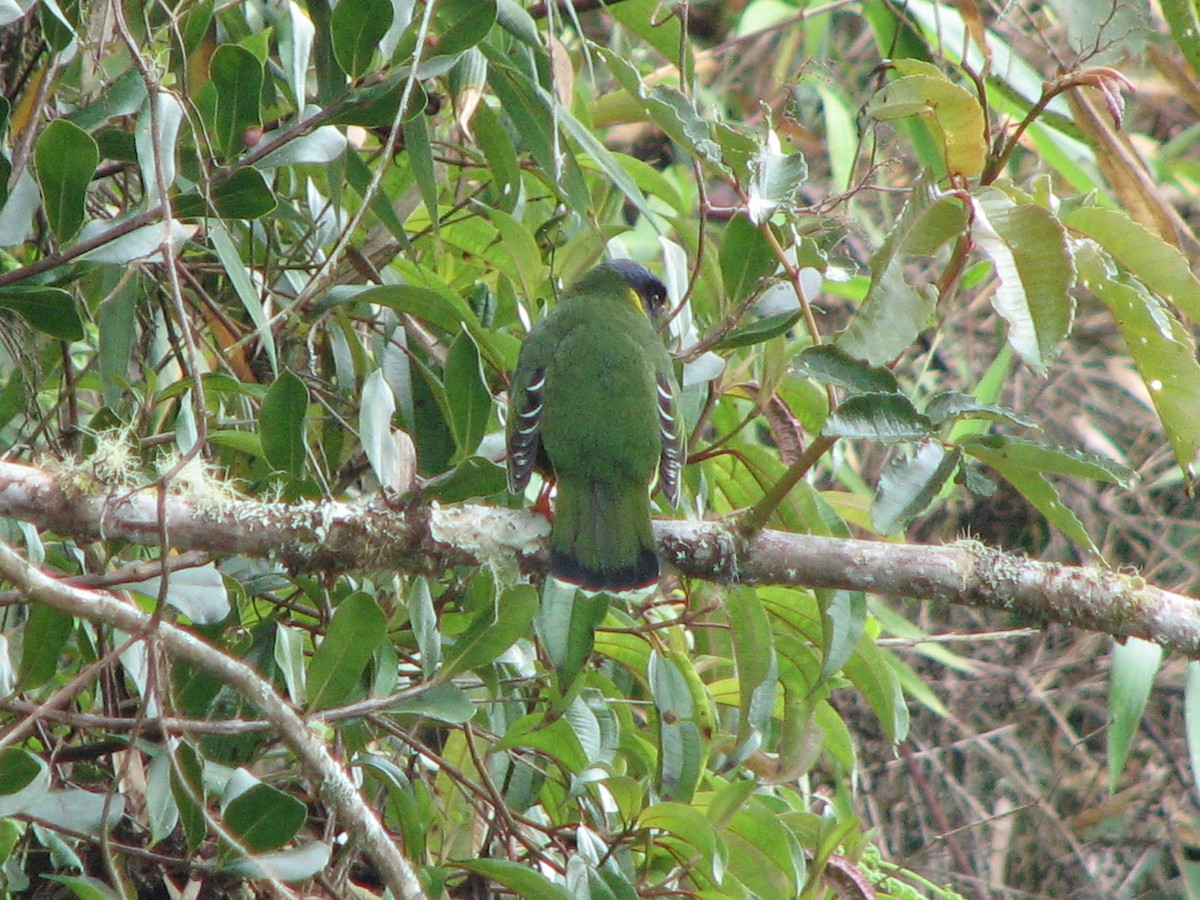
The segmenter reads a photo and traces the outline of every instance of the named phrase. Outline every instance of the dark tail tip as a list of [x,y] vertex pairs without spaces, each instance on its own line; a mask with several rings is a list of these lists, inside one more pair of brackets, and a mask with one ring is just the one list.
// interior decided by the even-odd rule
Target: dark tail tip
[[640,590],[657,585],[660,572],[659,561],[653,549],[644,548],[639,551],[637,560],[634,564],[618,568],[590,568],[583,565],[574,555],[552,548],[550,556],[550,574],[559,580],[586,590],[619,593]]

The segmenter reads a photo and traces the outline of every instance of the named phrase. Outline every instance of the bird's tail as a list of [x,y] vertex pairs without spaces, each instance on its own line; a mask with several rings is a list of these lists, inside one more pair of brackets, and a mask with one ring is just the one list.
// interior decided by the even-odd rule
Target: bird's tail
[[555,507],[555,519],[551,536],[550,573],[560,580],[591,591],[626,592],[647,588],[657,583],[659,570],[650,520],[650,502],[647,490],[639,485],[617,485],[595,482],[572,484],[559,481]]

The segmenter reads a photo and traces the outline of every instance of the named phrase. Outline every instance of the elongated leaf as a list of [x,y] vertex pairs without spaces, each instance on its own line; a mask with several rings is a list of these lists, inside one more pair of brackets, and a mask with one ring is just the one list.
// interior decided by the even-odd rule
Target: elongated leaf
[[61,655],[74,627],[74,618],[69,614],[41,603],[32,603],[26,628],[16,686],[21,690],[30,690],[48,682],[59,669]]
[[481,368],[478,350],[470,335],[463,330],[452,343],[447,357],[444,374],[444,383],[450,410],[450,423],[453,429],[458,450],[456,461],[472,456],[486,432],[493,403]]
[[99,161],[99,149],[94,139],[84,130],[70,121],[60,118],[51,122],[37,139],[34,154],[38,180],[42,192],[45,213],[51,229],[60,242],[66,242],[78,232],[84,220],[87,190]]
[[985,440],[973,440],[962,445],[964,452],[987,463],[1007,481],[1049,521],[1073,541],[1095,557],[1099,557],[1100,553],[1084,526],[1072,510],[1061,502],[1058,491],[1037,468],[1031,468],[1010,459],[1008,455]]
[[926,509],[956,470],[961,458],[961,450],[947,451],[940,442],[930,441],[919,446],[912,456],[893,456],[881,475],[871,512],[873,525],[883,534],[893,534],[901,530]]
[[722,835],[729,850],[729,871],[759,897],[796,897],[800,895],[799,886],[803,884],[806,866],[804,856],[796,837],[762,801],[751,798],[730,820]]
[[798,375],[810,377],[822,384],[834,384],[857,393],[895,393],[899,390],[897,380],[890,370],[882,366],[870,366],[861,360],[850,355],[843,347],[833,344],[824,344],[806,348],[794,359],[793,368]]
[[478,858],[467,860],[461,860],[455,863],[456,867],[475,874],[487,880],[508,889],[518,896],[542,898],[546,900],[573,900],[574,895],[570,893],[561,885],[552,882],[539,872],[525,865],[507,860]]
[[1200,782],[1200,660],[1188,662],[1185,698],[1185,729],[1190,765],[1193,775],[1193,791]]
[[1041,371],[1057,356],[1070,329],[1074,313],[1074,302],[1069,292],[1074,282],[1074,270],[1063,227],[1049,211],[1032,204],[1018,204],[997,188],[984,188],[973,200],[972,236],[976,246],[992,260],[999,283],[992,297],[992,304],[1009,325],[1008,342],[1027,364]]
[[448,677],[478,667],[488,665],[520,638],[526,635],[538,606],[537,591],[532,585],[524,584],[508,588],[497,599],[495,605],[487,604],[477,614],[465,631],[455,637],[453,647],[444,650],[443,676]]
[[928,400],[924,412],[936,425],[941,425],[949,421],[965,419],[978,419],[1000,422],[1026,428],[1036,428],[1036,422],[1008,408],[982,402],[974,396],[951,390],[936,393]]
[[285,370],[270,387],[263,401],[259,419],[259,431],[265,457],[273,467],[298,477],[303,474],[306,458],[306,428],[307,408],[309,397],[307,388],[302,380],[292,372]]
[[821,432],[827,436],[881,441],[885,442],[917,440],[931,436],[934,430],[932,424],[927,417],[917,411],[908,398],[900,394],[888,393],[872,393],[853,396],[844,401],[827,420]]
[[1144,382],[1165,430],[1175,457],[1190,483],[1200,475],[1200,365],[1196,360],[1196,347],[1191,335],[1167,308],[1137,280],[1119,272],[1100,251],[1085,247],[1076,254],[1083,284],[1108,307]]
[[209,66],[209,75],[216,94],[215,119],[213,125],[213,135],[217,147],[228,155],[234,155],[244,148],[248,129],[261,126],[260,100],[262,92],[263,64],[250,50],[235,44],[223,44],[213,53]]
[[1005,435],[986,435],[966,438],[959,443],[965,451],[990,464],[1000,463],[1008,467],[1072,477],[1088,478],[1104,483],[1120,485],[1127,488],[1133,486],[1136,476],[1133,471],[1107,458],[1068,448],[1054,448],[1024,439]]
[[558,675],[561,687],[566,690],[583,670],[592,652],[596,629],[603,620],[610,605],[605,594],[594,597],[586,596],[571,585],[550,577],[545,583],[535,622],[540,642],[548,659]]
[[1109,691],[1108,771],[1110,792],[1115,794],[1135,735],[1140,725],[1141,719],[1163,656],[1162,646],[1131,636],[1124,644],[1117,643],[1113,649]]
[[864,630],[867,613],[866,598],[862,591],[828,590],[816,590],[821,613],[821,641],[822,657],[821,668],[818,674],[818,683],[823,683],[839,671],[851,656]]
[[739,717],[738,742],[743,745],[753,740],[753,752],[769,722],[774,706],[777,670],[771,625],[756,591],[752,589],[743,589],[729,593],[727,600],[732,641],[739,688]]
[[915,187],[895,226],[884,243],[871,259],[871,283],[866,297],[854,317],[837,339],[837,344],[848,353],[875,366],[884,366],[909,347],[928,323],[936,304],[936,292],[932,285],[914,286],[906,280],[906,266],[912,256],[932,256],[945,243],[964,231],[965,215],[959,202],[942,194],[932,179],[926,176]]
[[307,670],[309,709],[322,709],[341,701],[353,690],[378,646],[386,637],[387,618],[374,599],[362,591],[351,594],[342,600],[332,616],[325,637],[314,653]]
[[659,793],[663,798],[687,802],[691,800],[702,772],[704,761],[704,747],[696,724],[693,720],[695,710],[687,679],[676,667],[681,663],[653,652],[650,657],[648,671],[649,686],[658,714],[658,737],[659,745],[657,783]]
[[697,861],[704,869],[706,875],[716,883],[720,883],[726,855],[724,845],[719,839],[712,824],[701,811],[692,806],[677,802],[659,802],[647,807],[638,818],[638,826],[642,828],[655,829],[668,835],[697,853]]

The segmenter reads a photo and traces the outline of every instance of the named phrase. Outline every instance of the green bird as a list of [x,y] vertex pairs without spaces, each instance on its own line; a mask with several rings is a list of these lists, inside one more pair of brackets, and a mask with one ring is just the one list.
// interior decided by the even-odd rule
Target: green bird
[[656,585],[660,570],[651,528],[649,488],[657,473],[659,488],[672,507],[677,503],[684,452],[681,423],[676,413],[678,392],[669,355],[653,324],[667,306],[666,286],[648,270],[626,259],[599,264],[574,283],[525,339],[510,387],[507,423],[507,470],[510,491],[523,494],[535,469],[556,481],[557,492],[551,536],[550,572],[556,579],[592,591],[624,592]]

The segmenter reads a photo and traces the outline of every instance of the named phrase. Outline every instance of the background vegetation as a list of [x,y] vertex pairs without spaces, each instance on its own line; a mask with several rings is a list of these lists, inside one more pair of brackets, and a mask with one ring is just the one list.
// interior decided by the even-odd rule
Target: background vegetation
[[[672,544],[687,571],[643,603],[613,603],[592,639],[572,598],[539,595],[538,519],[495,510],[526,505],[505,492],[500,411],[522,335],[559,287],[609,253],[644,261],[664,276],[677,310],[666,335],[677,354],[690,427],[686,520],[724,519],[729,546],[789,533],[917,544],[983,544],[1051,563],[1140,571],[1123,577],[1113,634],[1141,633],[1120,626],[1148,596],[1141,583],[1194,594],[1200,581],[1192,487],[1200,447],[1197,253],[1200,26],[1192,3],[0,0],[0,881],[13,896],[1198,896],[1196,757],[1200,670],[1157,646],[946,603],[905,603],[850,588],[813,586],[802,569],[749,585],[708,563],[703,539]],[[853,568],[866,585],[904,571],[915,601],[944,595],[892,557]],[[1152,637],[1189,648],[1197,619],[1183,608]],[[1046,606],[1048,622],[1090,622],[1095,610]],[[395,553],[386,534],[412,527],[421,552]],[[1084,567],[1046,570],[1085,593]]]

